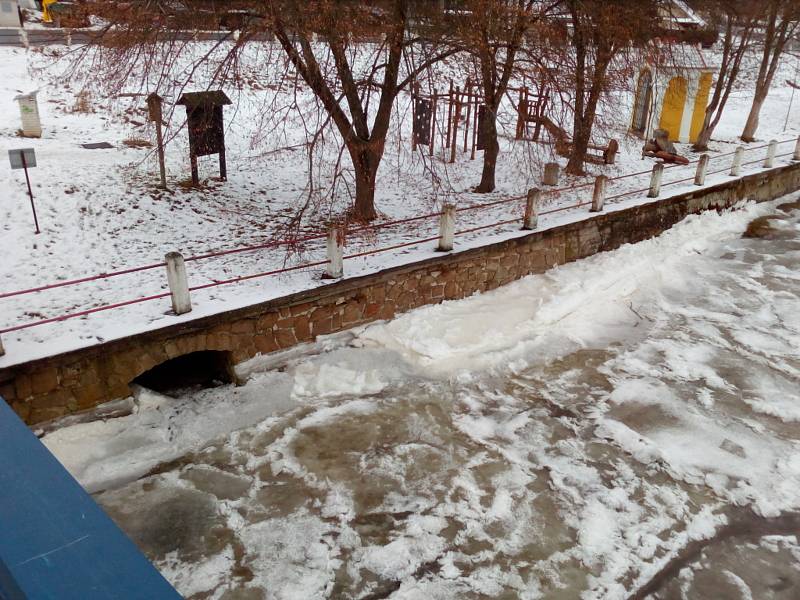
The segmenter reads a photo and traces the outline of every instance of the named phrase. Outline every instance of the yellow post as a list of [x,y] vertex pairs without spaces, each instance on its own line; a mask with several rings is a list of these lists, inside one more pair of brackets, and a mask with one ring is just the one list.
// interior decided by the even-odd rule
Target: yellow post
[[681,125],[687,93],[687,82],[685,78],[681,77],[674,77],[669,82],[664,98],[659,127],[669,132],[669,141],[679,141]]
[[703,73],[700,77],[698,90],[693,109],[689,140],[690,144],[696,142],[704,123],[706,109],[710,92],[713,77],[711,73]]
[[59,0],[42,0],[43,17],[43,21],[48,23],[52,23],[52,17],[48,9],[50,5],[54,4]]

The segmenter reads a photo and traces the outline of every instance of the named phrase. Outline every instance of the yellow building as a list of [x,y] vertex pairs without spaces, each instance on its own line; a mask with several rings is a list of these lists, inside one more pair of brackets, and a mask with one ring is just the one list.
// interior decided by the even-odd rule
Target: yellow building
[[662,22],[664,29],[673,33],[666,38],[654,41],[652,48],[634,82],[635,94],[630,126],[631,133],[650,140],[654,130],[660,128],[668,131],[670,140],[674,142],[695,142],[701,130],[716,69],[707,61],[702,48],[699,44],[678,41],[692,38],[691,33],[707,28],[705,22],[682,1],[673,0],[663,7]]
[[682,64],[659,68],[654,64],[650,63],[641,70],[636,81],[634,105],[630,129],[632,133],[646,139],[651,138],[654,130],[658,128],[668,130],[670,141],[694,143],[702,127],[711,88],[716,70],[706,64],[702,57],[702,53],[698,48],[696,56],[700,59],[691,64]]

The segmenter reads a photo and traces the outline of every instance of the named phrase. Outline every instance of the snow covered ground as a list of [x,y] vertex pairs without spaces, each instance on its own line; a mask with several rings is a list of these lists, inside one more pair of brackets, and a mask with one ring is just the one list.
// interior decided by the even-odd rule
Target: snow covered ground
[[[69,427],[47,434],[44,441],[187,598],[223,598],[571,598],[626,599],[694,544],[709,544],[675,571],[655,597],[699,599],[794,598],[800,582],[800,547],[794,531],[737,539],[741,519],[763,520],[800,511],[800,274],[800,194],[782,201],[693,216],[661,236],[527,278],[486,294],[418,309],[396,319],[325,339],[268,363],[254,358],[248,385],[189,391],[173,400],[143,390],[131,416]],[[741,237],[749,222],[770,216],[764,238]],[[726,523],[735,531],[731,537],[711,542]]]
[[[82,89],[77,79],[61,77],[63,67],[52,55],[57,46],[46,51],[0,48],[0,135],[9,147],[35,147],[40,165],[31,172],[42,234],[35,236],[21,171],[4,170],[0,182],[7,191],[0,209],[0,222],[5,242],[0,269],[0,294],[60,281],[160,262],[166,252],[178,250],[186,256],[272,241],[306,194],[306,156],[302,150],[275,150],[297,141],[297,132],[280,130],[262,122],[276,87],[277,74],[253,69],[251,89],[227,91],[235,103],[226,109],[229,181],[215,181],[216,157],[201,158],[202,190],[182,187],[189,174],[187,143],[180,109],[172,116],[167,158],[171,192],[157,190],[157,162],[151,148],[128,147],[155,137],[147,121],[142,98],[106,98],[95,88]],[[480,163],[460,154],[456,165],[446,165],[440,156],[436,162],[437,181],[432,181],[421,156],[410,153],[407,127],[409,112],[407,98],[399,104],[394,131],[379,175],[377,204],[383,222],[436,211],[445,200],[464,206],[524,194],[527,188],[538,184],[542,161],[554,159],[552,146],[513,142],[513,118],[504,116],[505,133],[498,175],[498,192],[485,197],[469,193],[479,178]],[[7,356],[0,358],[0,367],[175,322],[165,298],[68,321],[2,334]],[[0,300],[0,329],[163,292],[167,282],[161,268],[114,278]],[[186,319],[260,301],[320,284],[320,267],[209,289],[193,294],[194,310]],[[284,248],[261,250],[189,263],[190,285],[198,285],[324,258],[323,243],[315,241],[289,257]],[[436,219],[362,233],[348,239],[348,254],[436,236]],[[641,140],[623,137],[630,111],[621,100],[618,114],[610,116],[623,146],[616,166],[590,168],[590,177],[602,173],[614,176],[650,170],[652,161],[640,159]],[[763,108],[760,138],[792,139],[800,132],[800,109],[796,108],[783,132],[790,87],[776,87]],[[746,86],[734,93],[713,144],[711,156],[731,151],[744,120],[751,96]],[[352,276],[430,256],[435,244],[430,243],[346,261],[346,274]],[[13,96],[38,87],[45,134],[41,141],[16,138],[19,119]],[[484,210],[458,213],[459,230],[522,216],[522,200]],[[457,248],[464,248],[518,234],[516,224],[457,237]],[[548,196],[547,203],[554,208],[586,201],[591,190],[587,189]],[[574,210],[541,217],[541,228],[588,216],[586,206]],[[647,174],[612,183],[610,195],[647,187]],[[310,213],[300,231],[313,234],[331,213]],[[665,182],[691,177],[694,165],[667,171]],[[194,86],[203,90],[210,66],[195,73]],[[87,150],[80,143],[111,142],[113,149]],[[794,64],[786,64],[776,78],[779,83],[792,76]],[[619,207],[645,201],[640,193],[615,204]],[[728,167],[730,156],[711,163],[711,169]],[[663,193],[679,192],[691,184],[668,185]],[[750,152],[747,159],[761,159],[764,149]],[[347,200],[342,198],[331,210],[342,212]],[[726,178],[720,173],[709,178],[709,184]],[[581,178],[565,178],[566,185],[582,182]],[[780,147],[780,153],[791,151],[789,143]],[[76,95],[87,92],[81,104]],[[688,147],[681,150],[693,159]]]

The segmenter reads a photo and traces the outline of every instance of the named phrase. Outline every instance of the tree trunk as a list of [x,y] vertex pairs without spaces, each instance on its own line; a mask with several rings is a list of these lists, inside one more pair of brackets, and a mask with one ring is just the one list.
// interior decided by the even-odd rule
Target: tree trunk
[[584,162],[588,147],[589,135],[586,127],[580,127],[577,131],[572,143],[572,149],[565,172],[574,175],[584,175]]
[[697,139],[691,148],[695,151],[708,151],[708,144],[711,138],[713,131],[713,127],[709,124],[704,127],[700,132]]
[[758,128],[760,111],[766,98],[766,94],[757,92],[755,96],[743,131],[741,137],[742,141],[746,142],[750,142],[754,141],[756,132]]
[[480,132],[483,138],[485,145],[484,150],[482,175],[480,183],[474,191],[478,193],[489,193],[495,190],[495,176],[497,160],[499,153],[499,144],[497,135],[496,116],[495,110],[487,106],[483,123],[483,130]]
[[351,213],[354,218],[361,221],[369,221],[375,219],[377,215],[375,208],[375,193],[377,172],[382,158],[382,151],[378,150],[371,144],[360,144],[354,147],[350,147],[349,150],[355,173],[356,191],[354,204]]

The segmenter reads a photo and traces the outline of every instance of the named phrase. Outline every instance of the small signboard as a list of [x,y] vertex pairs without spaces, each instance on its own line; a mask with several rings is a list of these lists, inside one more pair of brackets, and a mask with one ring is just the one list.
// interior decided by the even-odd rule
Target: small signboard
[[30,148],[12,149],[8,150],[11,168],[14,170],[19,169],[24,169],[25,177],[33,214],[36,235],[40,233],[30,181],[29,176],[28,169],[36,166],[36,159],[34,149]]
[[10,163],[12,169],[19,169],[36,167],[36,158],[34,148],[26,148],[24,149],[12,149],[8,151]]
[[413,129],[413,134],[416,139],[416,143],[422,145],[430,145],[430,140],[432,113],[432,101],[425,99],[415,99],[415,105]]

